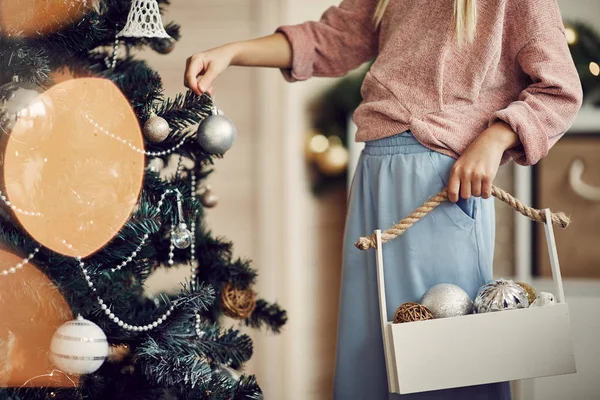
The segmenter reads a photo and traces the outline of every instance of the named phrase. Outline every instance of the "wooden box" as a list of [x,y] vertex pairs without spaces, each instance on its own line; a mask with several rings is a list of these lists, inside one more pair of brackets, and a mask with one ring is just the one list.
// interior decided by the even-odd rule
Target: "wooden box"
[[[548,247],[556,289],[555,293],[557,304],[547,306],[407,323],[395,324],[387,320],[381,232],[376,230],[377,244],[377,270],[380,310],[389,388],[389,392],[404,394],[540,377],[575,373],[576,369],[571,334],[569,308],[565,301],[552,226],[545,223]],[[550,221],[550,213],[546,209],[546,218]]]

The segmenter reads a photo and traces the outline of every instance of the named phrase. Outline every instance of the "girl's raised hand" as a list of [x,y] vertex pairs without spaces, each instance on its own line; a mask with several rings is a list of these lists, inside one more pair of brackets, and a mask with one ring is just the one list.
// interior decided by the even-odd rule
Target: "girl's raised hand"
[[222,46],[214,49],[199,53],[193,55],[187,59],[184,80],[184,85],[194,92],[195,94],[200,95],[205,92],[211,94],[213,82],[230,65],[234,55],[232,48],[228,46]]

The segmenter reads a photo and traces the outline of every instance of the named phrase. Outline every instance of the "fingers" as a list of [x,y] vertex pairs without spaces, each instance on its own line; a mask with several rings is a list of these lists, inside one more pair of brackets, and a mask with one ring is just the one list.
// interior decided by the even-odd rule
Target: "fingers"
[[481,174],[475,172],[471,174],[471,179],[470,177],[471,183],[471,189],[470,191],[472,196],[479,197],[481,196],[482,192],[482,179]]
[[482,195],[481,193],[482,198],[487,199],[491,197],[492,195],[492,180],[489,178],[484,178],[482,181]]
[[194,93],[201,96],[201,92],[199,88],[199,83],[197,77],[203,72],[204,68],[204,61],[202,56],[194,55],[187,59],[186,65],[186,69],[184,77],[184,85],[194,92]]
[[450,201],[455,202],[459,201],[459,193],[461,182],[459,174],[460,172],[457,168],[453,168],[451,172],[449,181],[448,186],[448,197]]
[[457,162],[452,168],[447,188],[448,190],[448,199],[453,202],[457,202],[459,198],[468,199],[472,196],[479,197],[486,199],[492,197],[492,186],[493,178],[487,174],[482,170],[478,169],[470,170]]
[[220,72],[214,63],[210,62],[205,67],[205,71],[198,83],[198,87],[201,92],[207,92],[213,85],[214,80],[219,76]]

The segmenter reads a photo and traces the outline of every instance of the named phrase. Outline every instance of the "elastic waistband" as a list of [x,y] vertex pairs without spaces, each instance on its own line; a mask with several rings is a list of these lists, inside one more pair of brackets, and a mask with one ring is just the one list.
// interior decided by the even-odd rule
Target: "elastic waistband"
[[372,141],[366,142],[363,152],[368,155],[384,155],[403,154],[422,153],[428,152],[432,151],[425,147],[414,137],[410,131],[406,131],[396,135]]

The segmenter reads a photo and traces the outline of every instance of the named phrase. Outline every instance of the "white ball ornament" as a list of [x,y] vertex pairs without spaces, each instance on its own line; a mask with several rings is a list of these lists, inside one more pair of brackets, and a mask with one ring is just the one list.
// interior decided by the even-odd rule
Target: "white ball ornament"
[[432,313],[435,318],[445,318],[471,314],[473,310],[473,303],[470,297],[463,289],[456,285],[450,284],[438,284],[427,291],[421,299],[420,304],[428,308]]
[[109,352],[109,347],[106,336],[100,327],[90,321],[86,320],[80,316],[75,320],[69,321],[60,326],[54,334],[51,341],[50,348],[50,357],[52,362],[57,368],[66,373],[80,375],[92,373],[99,369],[106,359]]

